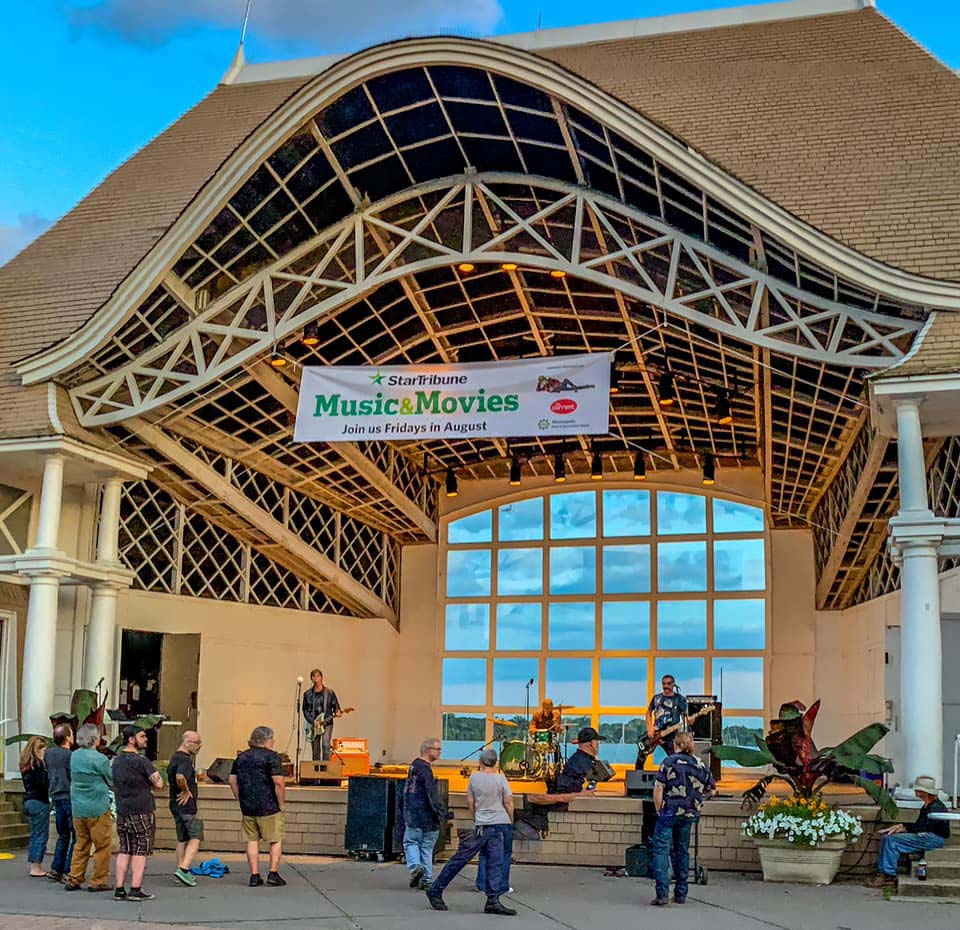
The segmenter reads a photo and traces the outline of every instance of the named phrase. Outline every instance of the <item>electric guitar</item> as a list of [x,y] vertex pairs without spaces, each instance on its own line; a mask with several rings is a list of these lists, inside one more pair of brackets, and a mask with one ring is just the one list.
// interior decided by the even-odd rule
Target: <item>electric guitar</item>
[[330,715],[326,717],[317,716],[314,721],[313,726],[313,734],[318,735],[324,730],[326,726],[332,723],[336,718],[353,712],[356,708],[351,707],[347,708],[342,708],[338,713]]
[[637,742],[638,751],[636,768],[642,768],[647,757],[659,746],[663,743],[666,738],[679,731],[699,717],[711,712],[714,708],[715,704],[706,704],[699,710],[687,717],[686,724],[683,720],[661,730],[655,731],[653,735],[644,733]]

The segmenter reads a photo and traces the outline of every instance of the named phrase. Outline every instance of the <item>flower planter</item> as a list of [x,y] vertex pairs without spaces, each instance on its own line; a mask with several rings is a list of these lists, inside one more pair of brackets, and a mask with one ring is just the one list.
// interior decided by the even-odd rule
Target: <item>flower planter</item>
[[769,839],[758,835],[753,838],[759,854],[764,882],[788,882],[821,885],[826,885],[832,882],[838,871],[842,855],[848,844],[846,836],[841,835],[828,838],[816,846],[797,845],[782,838]]

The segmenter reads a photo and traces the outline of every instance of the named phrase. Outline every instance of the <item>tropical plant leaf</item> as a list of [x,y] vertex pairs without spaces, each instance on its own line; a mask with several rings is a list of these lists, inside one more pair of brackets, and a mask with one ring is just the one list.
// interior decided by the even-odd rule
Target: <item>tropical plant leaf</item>
[[735,746],[714,746],[711,751],[714,756],[723,761],[731,761],[743,767],[757,767],[772,764],[776,761],[765,747],[761,750]]
[[863,789],[881,808],[885,816],[892,821],[898,814],[898,807],[892,796],[880,785],[872,780],[863,778],[858,775],[852,775],[851,781]]
[[88,689],[78,689],[74,691],[71,702],[71,713],[81,724],[86,723],[89,717],[96,712],[99,704],[96,692]]
[[17,734],[6,738],[4,742],[5,745],[13,745],[17,743],[27,742],[29,740],[35,737],[43,739],[50,739],[46,736],[40,736],[37,734],[25,733],[23,734]]
[[[857,772],[862,770],[869,751],[888,733],[888,727],[880,723],[874,723],[863,728],[829,751],[830,756],[835,760],[837,764]],[[826,749],[823,754],[827,754]]]
[[864,757],[864,761],[861,770],[873,774],[893,773],[894,769],[894,765],[890,759],[876,754],[868,754]]
[[800,718],[806,709],[806,707],[801,700],[782,704],[778,713],[779,720],[788,720]]

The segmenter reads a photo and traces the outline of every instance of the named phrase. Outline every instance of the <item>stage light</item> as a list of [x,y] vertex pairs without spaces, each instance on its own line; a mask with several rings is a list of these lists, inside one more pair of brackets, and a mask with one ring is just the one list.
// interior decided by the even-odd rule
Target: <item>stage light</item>
[[562,269],[554,269],[550,271],[550,276],[557,279],[561,279],[566,277],[566,271]]
[[311,347],[318,345],[320,341],[318,331],[318,325],[315,321],[307,324],[304,329],[301,341],[304,346]]
[[562,483],[566,481],[565,468],[565,460],[562,452],[557,452],[554,456],[554,462],[553,466],[554,478],[555,483]]
[[466,274],[471,273],[475,271],[475,264],[468,262],[463,262],[458,265],[458,270],[462,273]]
[[518,267],[517,263],[511,262],[504,262],[501,266],[502,270],[509,272],[512,271],[517,271]]
[[591,460],[591,480],[601,480],[603,477],[603,466],[602,457],[599,452],[593,452]]
[[458,480],[453,468],[448,468],[446,472],[445,481],[445,492],[447,497],[450,498],[458,496]]
[[278,369],[286,366],[287,362],[286,357],[275,349],[274,348],[269,358],[269,364],[274,368]]
[[520,486],[521,482],[521,464],[519,458],[515,457],[511,460],[509,479],[509,484],[512,486]]
[[619,394],[622,375],[622,371],[616,361],[611,362],[610,381],[610,386],[609,390],[610,394]]
[[646,467],[644,452],[639,451],[635,453],[633,465],[633,476],[634,480],[639,481],[647,480]]
[[661,372],[658,381],[658,397],[660,406],[665,407],[672,406],[676,400],[676,394],[674,376],[672,372],[666,369]]
[[733,418],[729,391],[722,387],[718,392],[715,408],[715,414],[716,420],[719,425],[729,425],[733,423]]
[[705,486],[711,486],[715,484],[716,478],[716,464],[714,455],[709,452],[703,454],[702,475],[702,484]]

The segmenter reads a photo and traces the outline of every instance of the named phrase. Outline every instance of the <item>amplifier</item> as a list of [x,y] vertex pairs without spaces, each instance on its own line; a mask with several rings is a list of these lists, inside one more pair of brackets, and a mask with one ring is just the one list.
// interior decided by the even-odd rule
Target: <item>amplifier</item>
[[342,754],[353,753],[368,753],[368,742],[366,738],[350,737],[352,738],[334,738],[332,741],[332,749]]
[[335,759],[328,761],[300,761],[300,784],[307,784],[324,782],[338,784],[345,777],[344,766],[341,761]]
[[657,773],[640,770],[630,770],[628,769],[625,774],[626,778],[626,797],[645,798],[649,799],[653,797],[653,793],[654,785]]
[[345,752],[341,750],[337,750],[334,758],[341,763],[344,777],[350,777],[358,775],[369,775],[371,766],[369,754],[365,752]]

